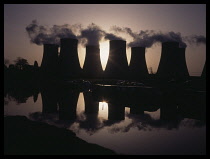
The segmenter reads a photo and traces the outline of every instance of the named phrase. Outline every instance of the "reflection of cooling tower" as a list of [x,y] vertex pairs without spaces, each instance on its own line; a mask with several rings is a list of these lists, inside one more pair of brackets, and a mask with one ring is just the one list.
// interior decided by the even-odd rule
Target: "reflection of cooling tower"
[[108,114],[108,119],[111,120],[124,120],[125,118],[125,108],[124,106],[115,104],[109,103]]
[[84,64],[83,69],[84,77],[87,78],[101,78],[102,76],[103,71],[102,66],[100,60],[100,52],[99,45],[94,45],[96,46],[90,45],[88,46],[86,46],[86,55]]
[[165,121],[169,120],[173,120],[177,119],[178,113],[177,105],[173,103],[171,104],[163,104],[160,109],[160,119],[163,120],[167,120]]
[[42,88],[41,90],[42,106],[42,113],[56,113],[57,111],[57,95],[55,89]]
[[60,93],[59,106],[59,119],[62,120],[71,120],[76,118],[76,113],[77,103],[79,95],[79,92],[74,92],[70,90],[62,90],[61,95]]
[[128,70],[128,64],[126,54],[126,41],[120,40],[111,40],[110,43],[110,48],[109,55],[105,71],[105,77],[108,78],[124,79],[127,78]]
[[205,63],[201,76],[202,78],[206,78],[206,63]]
[[170,79],[172,78],[176,78],[176,79],[185,77],[189,76],[189,74],[187,68],[185,56],[185,48],[179,48],[179,43],[177,42],[166,42],[162,43],[162,49],[160,61],[159,66],[157,72],[157,76]]
[[131,50],[131,59],[129,69],[131,79],[139,79],[144,78],[148,76],[148,71],[146,63],[145,54],[145,47],[132,47]]
[[130,114],[142,114],[140,115],[144,114],[144,110],[141,106],[137,105],[139,106],[134,105],[136,106],[130,107]]
[[58,45],[52,44],[44,44],[44,49],[42,61],[41,66],[42,76],[47,77],[51,77],[56,75],[57,74],[58,62]]
[[60,53],[60,73],[62,78],[66,79],[77,78],[81,76],[81,68],[79,62],[77,47],[78,45],[78,40],[76,39],[66,38],[62,38],[60,42],[61,46]]
[[85,108],[85,113],[87,114],[96,113],[97,115],[99,108],[99,102],[93,100],[92,92],[84,92],[83,95],[84,93]]

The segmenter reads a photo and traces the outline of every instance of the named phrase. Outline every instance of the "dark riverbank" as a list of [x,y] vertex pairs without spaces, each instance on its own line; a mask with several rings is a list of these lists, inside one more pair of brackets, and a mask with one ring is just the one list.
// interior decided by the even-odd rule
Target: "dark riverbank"
[[117,155],[114,151],[107,149],[95,144],[91,144],[84,141],[79,138],[72,132],[63,128],[58,128],[54,126],[43,123],[30,120],[23,116],[8,116],[4,118],[4,155]]

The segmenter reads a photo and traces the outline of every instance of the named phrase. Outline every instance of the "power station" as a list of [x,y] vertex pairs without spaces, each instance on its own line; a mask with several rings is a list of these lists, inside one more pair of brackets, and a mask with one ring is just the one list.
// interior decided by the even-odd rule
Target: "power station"
[[110,46],[109,55],[107,63],[104,74],[105,78],[111,79],[109,78],[116,79],[124,79],[128,78],[128,64],[126,54],[126,41],[120,40],[110,40]]
[[83,77],[89,79],[93,79],[102,78],[103,71],[100,59],[100,50],[99,45],[89,45],[87,46],[86,47],[86,55],[84,64],[83,69]]
[[146,78],[148,77],[148,72],[145,56],[145,47],[132,47],[131,50],[131,59],[129,67],[129,74],[131,79],[138,79],[136,80]]
[[[78,40],[70,38],[62,38],[60,41],[60,56],[58,56],[58,50],[59,46],[54,44],[44,44],[43,47],[44,48],[42,61],[41,65],[41,69],[42,77],[49,78],[58,77],[65,80],[82,78],[91,79],[98,79],[102,78],[111,79],[130,79],[135,80],[146,79],[149,75],[146,62],[145,53],[145,47],[131,47],[131,59],[129,67],[128,65],[126,53],[126,41],[122,40],[110,40],[110,46],[109,55],[105,71],[103,71],[100,58],[100,49],[99,45],[86,45],[86,55],[84,63],[83,69],[81,69],[79,61],[78,52]],[[185,79],[189,77],[189,74],[186,62],[185,51],[186,53],[186,48],[179,48],[179,42],[163,42],[162,45],[161,56],[159,64],[156,75],[158,78],[165,79]],[[204,77],[206,72],[206,63],[201,76]]]

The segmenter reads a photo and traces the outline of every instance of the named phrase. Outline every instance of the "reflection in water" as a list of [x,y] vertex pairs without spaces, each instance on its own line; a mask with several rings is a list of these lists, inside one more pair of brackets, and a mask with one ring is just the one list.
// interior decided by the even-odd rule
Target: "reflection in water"
[[72,120],[76,119],[76,113],[77,101],[79,96],[79,92],[70,90],[70,89],[66,90],[62,90],[62,92],[60,92],[59,97],[60,95],[59,99],[58,104],[59,102],[59,119],[62,120]]
[[[52,87],[51,89],[47,88],[41,88],[41,98],[37,98],[37,94],[33,96],[33,100],[38,104],[42,105],[42,112],[32,111],[27,111],[26,117],[30,113],[29,117],[34,120],[37,120],[49,123],[60,127],[64,127],[73,131],[77,134],[77,136],[89,142],[95,143],[115,150],[120,153],[124,152],[123,145],[129,145],[130,150],[127,149],[126,153],[131,154],[146,154],[158,147],[167,148],[167,144],[179,141],[179,145],[184,142],[186,148],[186,138],[192,136],[193,139],[196,139],[195,143],[200,143],[202,148],[205,143],[205,105],[204,101],[206,97],[201,94],[197,95],[187,95],[182,97],[174,96],[158,96],[153,101],[149,100],[150,96],[144,99],[138,92],[132,92],[132,94],[124,94],[104,92],[97,93],[93,91],[84,92],[68,89],[57,90]],[[11,103],[5,95],[5,108]],[[169,136],[171,136],[171,141],[163,142]],[[144,151],[145,145],[149,145],[150,149]],[[200,136],[196,137],[195,128]],[[183,137],[186,131],[188,136],[185,138]],[[172,135],[175,133],[180,134],[175,137]],[[194,140],[187,145],[192,145]],[[30,108],[30,102],[27,108]],[[202,149],[202,153],[206,150]],[[143,96],[146,97],[145,93]],[[201,150],[194,151],[197,152]]]
[[56,92],[56,90],[55,89],[43,88],[41,89],[42,105],[42,113],[56,113],[58,109],[57,103],[58,99]]

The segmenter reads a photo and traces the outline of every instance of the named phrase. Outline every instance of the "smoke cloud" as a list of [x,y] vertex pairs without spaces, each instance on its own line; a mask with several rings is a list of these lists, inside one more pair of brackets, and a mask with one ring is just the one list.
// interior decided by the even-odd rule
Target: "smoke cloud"
[[195,44],[198,45],[202,44],[206,45],[206,37],[205,37],[202,35],[193,35],[183,38],[186,39],[184,40],[191,44]]
[[158,43],[171,41],[175,42],[179,42],[180,43],[180,47],[185,47],[187,46],[185,42],[184,43],[180,33],[171,32],[165,33],[160,32],[156,32],[153,30],[142,30],[138,33],[133,32],[132,29],[131,29],[127,27],[121,28],[122,27],[113,26],[112,29],[113,30],[118,33],[120,32],[125,33],[132,37],[133,39],[133,41],[129,43],[128,44],[129,47],[138,47],[136,46],[145,47],[151,47],[153,44]]
[[81,26],[80,24],[70,25],[66,24],[62,25],[52,25],[54,26],[50,28],[46,26],[41,25],[40,26],[36,20],[33,20],[31,24],[30,24],[25,28],[28,34],[31,43],[34,43],[38,45],[49,44],[60,44],[60,38],[71,38],[76,39],[76,34],[75,36],[76,31],[81,30]]
[[78,38],[80,39],[80,43],[83,45],[99,45],[99,41],[104,37],[106,33],[98,26],[95,24],[94,23],[90,24],[86,29],[81,30],[81,34]]
[[114,26],[110,28],[115,32],[115,34],[106,32],[97,25],[92,23],[86,27],[88,28],[82,28],[81,24],[77,24],[71,25],[67,24],[61,25],[54,25],[51,27],[40,25],[38,24],[37,20],[34,20],[25,28],[30,39],[30,42],[38,45],[49,44],[60,44],[60,38],[68,38],[79,39],[79,41],[83,46],[88,45],[99,45],[99,43],[102,39],[109,40],[126,40],[121,37],[117,35],[120,33],[124,33],[128,35],[133,38],[132,42],[128,43],[128,47],[145,47],[150,48],[154,43],[171,42],[179,42],[180,47],[185,47],[188,45],[185,43],[201,45],[202,44],[206,44],[206,37],[199,35],[193,35],[185,37],[181,37],[181,33],[177,32],[177,33],[172,31],[167,33],[159,32],[152,30],[140,30],[139,33],[133,32],[131,28]]
[[105,37],[103,37],[107,40],[126,40],[122,38],[111,33],[106,33]]
[[181,33],[170,32],[166,33],[158,32],[160,33],[155,33],[154,29],[149,31],[147,30],[145,31],[141,31],[138,38],[134,39],[134,41],[128,44],[128,46],[133,47],[135,46],[150,47],[154,44],[156,43],[169,42],[179,42],[180,47],[185,47],[187,46],[185,42],[183,40],[181,36]]

